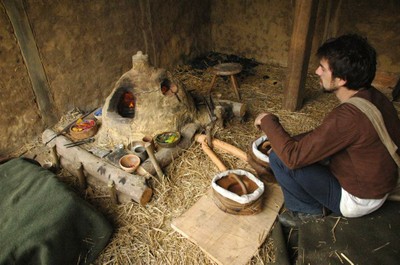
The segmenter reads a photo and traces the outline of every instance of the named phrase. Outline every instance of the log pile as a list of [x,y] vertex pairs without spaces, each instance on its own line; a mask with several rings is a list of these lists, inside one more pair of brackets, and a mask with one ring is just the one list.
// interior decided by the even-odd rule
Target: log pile
[[[94,182],[98,181],[115,189],[119,200],[124,202],[132,200],[143,205],[150,201],[153,191],[147,184],[147,180],[156,173],[161,177],[157,171],[169,165],[173,159],[180,155],[190,146],[193,141],[194,136],[200,126],[199,124],[191,123],[185,126],[181,132],[182,138],[179,144],[173,148],[162,148],[153,154],[157,164],[152,160],[148,159],[142,163],[134,174],[126,172],[121,169],[106,159],[98,157],[89,152],[80,146],[74,146],[72,147],[64,146],[72,143],[68,137],[61,135],[54,137],[58,134],[52,130],[48,129],[43,132],[42,137],[42,141],[53,150],[54,159],[56,164],[66,169],[73,175],[77,177],[82,188],[86,188],[86,182]],[[156,164],[161,168],[157,169]]]
[[[115,183],[115,188],[120,196],[120,201],[125,201],[129,199],[144,205],[150,201],[153,192],[151,188],[147,186],[146,178],[142,176],[128,173],[108,162],[92,154],[79,146],[68,148],[63,145],[71,143],[71,140],[65,136],[61,135],[48,143],[48,146],[55,149],[60,165],[74,175],[78,177],[82,182],[82,174],[87,178],[93,177],[107,185],[110,181]],[[43,132],[42,137],[43,142],[46,142],[57,134],[52,130],[48,129]]]

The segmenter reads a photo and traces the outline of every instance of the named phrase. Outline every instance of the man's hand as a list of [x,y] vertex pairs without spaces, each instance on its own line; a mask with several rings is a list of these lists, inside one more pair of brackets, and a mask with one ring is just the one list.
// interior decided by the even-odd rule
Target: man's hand
[[260,113],[256,118],[254,122],[254,126],[259,129],[260,129],[261,121],[264,117],[271,114],[271,113],[266,112],[264,113]]

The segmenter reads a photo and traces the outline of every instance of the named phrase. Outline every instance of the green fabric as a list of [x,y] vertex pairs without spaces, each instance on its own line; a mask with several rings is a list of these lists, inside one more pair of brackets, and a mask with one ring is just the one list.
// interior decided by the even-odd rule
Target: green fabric
[[0,264],[52,264],[87,264],[92,263],[107,244],[112,232],[112,227],[106,219],[88,203],[72,191],[63,183],[59,181],[53,173],[18,157],[0,166]]

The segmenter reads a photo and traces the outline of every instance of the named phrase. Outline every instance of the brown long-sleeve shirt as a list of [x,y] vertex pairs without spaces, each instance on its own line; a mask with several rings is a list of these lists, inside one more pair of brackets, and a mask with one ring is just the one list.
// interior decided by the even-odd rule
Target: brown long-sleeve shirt
[[[298,137],[291,137],[280,124],[277,115],[267,115],[261,121],[261,128],[269,138],[273,149],[281,160],[290,168],[300,168],[328,158],[330,159],[329,167],[338,180],[341,186],[348,192],[357,197],[367,199],[378,199],[383,197],[395,187],[397,179],[397,166],[382,142],[369,119],[359,109],[352,105],[344,103],[336,107],[326,116],[321,125],[313,130]],[[370,100],[381,112],[389,134],[396,145],[400,147],[400,122],[397,112],[390,101],[380,92],[374,88],[359,91],[355,96]],[[400,149],[396,150],[400,155]]]

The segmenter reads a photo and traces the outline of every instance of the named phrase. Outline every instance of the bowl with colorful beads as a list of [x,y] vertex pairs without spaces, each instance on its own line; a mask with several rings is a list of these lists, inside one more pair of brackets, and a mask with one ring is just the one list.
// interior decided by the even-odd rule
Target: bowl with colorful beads
[[171,132],[165,132],[158,134],[154,137],[154,141],[157,146],[164,148],[170,148],[174,147],[179,143],[181,139],[181,135],[179,132],[175,131]]
[[79,119],[75,124],[70,127],[70,133],[71,137],[75,140],[80,140],[88,138],[93,136],[97,133],[97,129],[98,129],[96,121],[93,119]]

